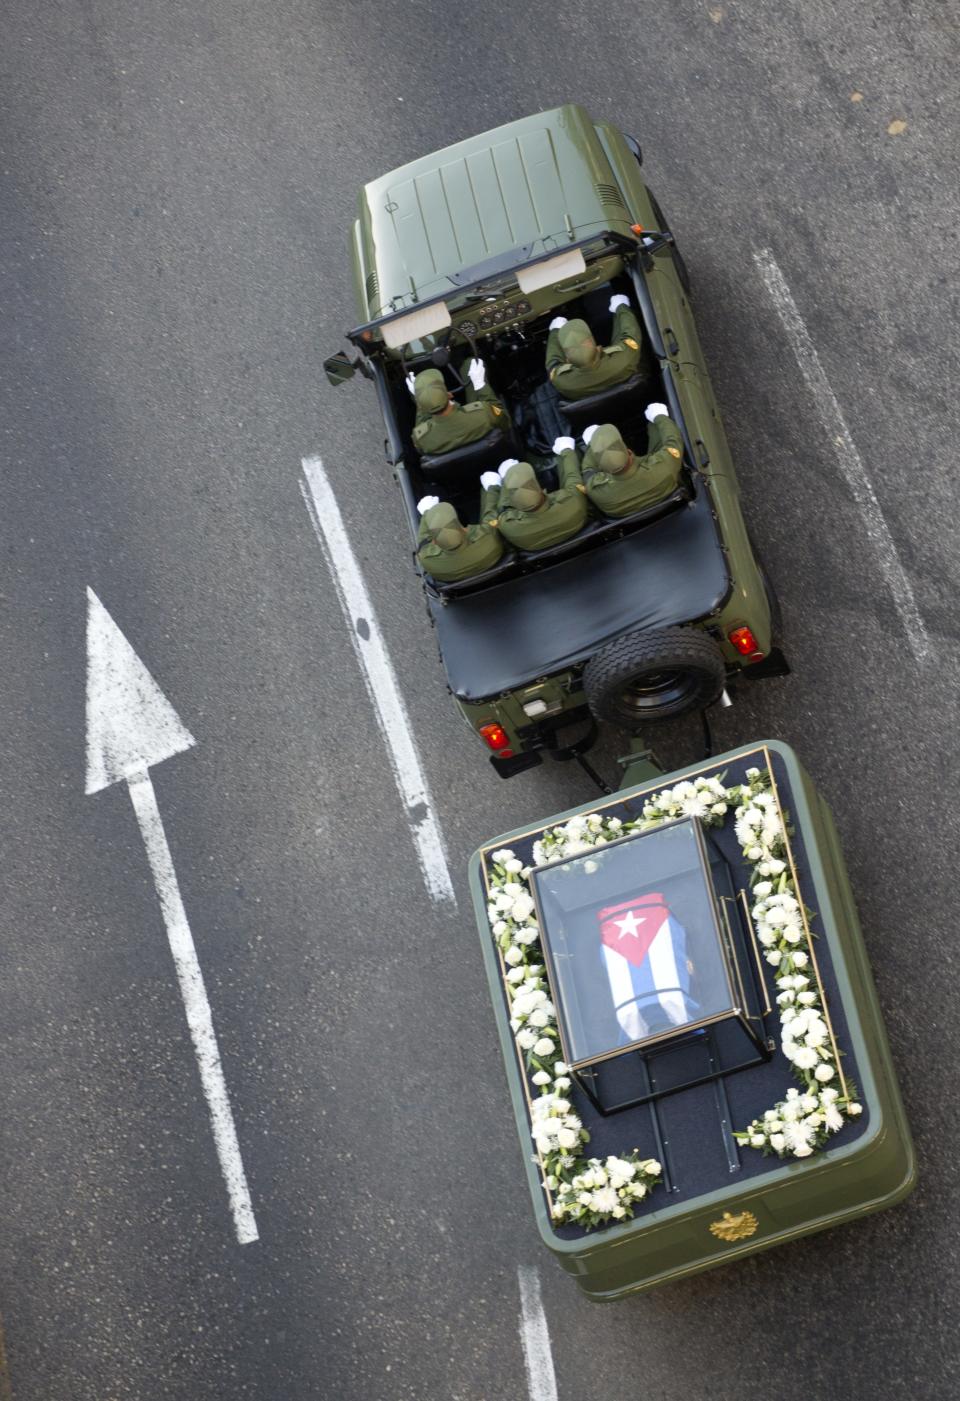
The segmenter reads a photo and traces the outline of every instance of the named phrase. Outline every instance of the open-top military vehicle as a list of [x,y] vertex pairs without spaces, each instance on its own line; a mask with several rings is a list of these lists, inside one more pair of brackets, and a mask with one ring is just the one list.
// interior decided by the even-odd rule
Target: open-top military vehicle
[[[433,492],[453,502],[464,521],[478,519],[479,474],[511,456],[531,461],[549,486],[554,439],[612,420],[637,453],[646,446],[645,405],[664,401],[684,438],[683,471],[671,496],[630,517],[592,520],[574,539],[537,552],[508,551],[496,567],[459,583],[439,584],[420,571],[451,693],[503,777],[539,763],[544,752],[565,757],[589,747],[599,718],[630,729],[717,701],[732,678],[782,675],[789,669],[773,637],[772,600],[741,515],[737,482],[692,317],[685,267],[660,209],[641,175],[641,150],[634,140],[570,104],[508,125],[421,159],[363,187],[351,244],[354,280],[363,323],[348,335],[356,353],[339,353],[324,363],[330,381],[338,384],[358,370],[374,382],[386,428],[386,449],[416,540],[419,496]],[[602,342],[609,325],[608,303],[617,292],[626,296],[641,322],[652,373],[565,403],[546,379],[544,345],[555,313],[586,319]],[[456,357],[482,356],[490,383],[509,410],[509,425],[443,456],[419,456],[412,439],[415,412],[405,377],[430,365],[441,369],[452,393],[466,390]]]
[[643,756],[629,763],[621,792],[486,842],[471,860],[470,878],[484,958],[536,1218],[543,1241],[593,1300],[610,1299],[676,1279],[891,1205],[911,1191],[915,1178],[914,1156],[839,841],[829,809],[787,745],[756,743],[667,776]]

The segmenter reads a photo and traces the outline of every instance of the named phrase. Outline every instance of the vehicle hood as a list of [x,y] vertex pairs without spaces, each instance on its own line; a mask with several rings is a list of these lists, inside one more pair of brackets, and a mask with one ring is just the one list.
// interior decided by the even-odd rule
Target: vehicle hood
[[629,234],[630,220],[600,137],[585,110],[577,105],[568,105],[519,120],[438,151],[364,186],[353,240],[354,268],[361,318],[365,321],[454,289],[450,276],[510,252],[538,245],[527,257],[607,229]]

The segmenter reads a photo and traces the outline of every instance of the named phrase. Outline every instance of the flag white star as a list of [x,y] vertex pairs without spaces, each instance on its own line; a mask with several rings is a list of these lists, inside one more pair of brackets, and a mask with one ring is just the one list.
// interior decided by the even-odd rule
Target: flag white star
[[621,919],[615,921],[619,931],[619,938],[630,937],[635,937],[640,927],[647,920],[642,916],[638,919],[632,910]]

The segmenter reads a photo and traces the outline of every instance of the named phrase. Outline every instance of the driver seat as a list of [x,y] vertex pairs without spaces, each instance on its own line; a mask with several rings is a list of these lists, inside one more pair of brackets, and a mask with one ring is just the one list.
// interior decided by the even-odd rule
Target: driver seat
[[516,444],[511,431],[497,427],[492,429],[482,438],[441,454],[421,456],[420,468],[425,479],[450,491],[475,488],[480,474],[486,470],[495,470],[505,458],[516,455]]
[[593,423],[615,422],[618,418],[629,417],[643,411],[642,391],[646,381],[642,375],[633,374],[626,380],[598,391],[588,396],[574,400],[566,400],[558,393],[559,411],[578,437],[583,428]]

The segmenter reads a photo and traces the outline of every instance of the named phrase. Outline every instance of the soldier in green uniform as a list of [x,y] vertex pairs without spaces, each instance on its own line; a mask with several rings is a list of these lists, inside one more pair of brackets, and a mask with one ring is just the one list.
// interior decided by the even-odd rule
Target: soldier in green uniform
[[544,491],[531,464],[509,460],[499,468],[502,485],[499,503],[499,529],[508,542],[522,550],[539,550],[559,543],[578,533],[587,521],[588,507],[573,438],[560,437],[554,444],[554,451],[558,456],[560,489],[549,493]]
[[503,543],[497,531],[497,505],[500,492],[500,479],[496,472],[485,472],[482,478],[481,523],[464,526],[452,504],[440,501],[436,496],[423,497],[418,503],[421,519],[418,537],[418,556],[425,571],[440,582],[455,582],[492,568],[503,555]]
[[509,428],[509,416],[486,380],[486,371],[482,360],[472,357],[467,366],[468,383],[465,402],[462,406],[454,400],[447,389],[442,372],[434,367],[424,370],[415,376],[408,376],[407,383],[416,400],[417,416],[412,436],[414,444],[422,455],[440,455],[482,438],[495,427]]
[[666,405],[652,402],[644,412],[650,425],[646,455],[638,457],[628,448],[619,431],[612,423],[584,429],[583,438],[588,447],[582,462],[582,472],[589,498],[606,516],[621,517],[643,510],[668,496],[676,487],[681,473],[683,446],[682,436],[676,424],[669,418]]
[[639,371],[646,379],[654,370],[653,361],[646,348],[639,321],[625,295],[617,294],[610,299],[609,308],[614,315],[612,344],[604,348],[598,346],[586,322],[556,317],[550,324],[546,350],[546,368],[550,380],[562,397],[575,401],[626,380]]

